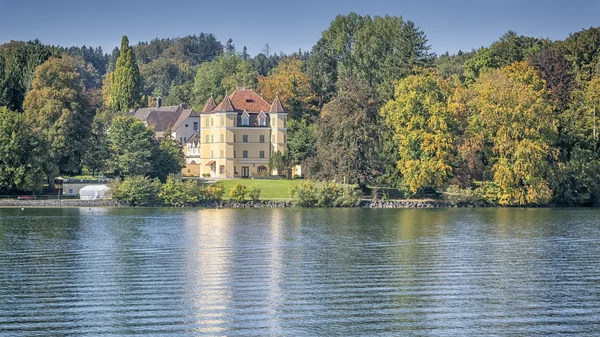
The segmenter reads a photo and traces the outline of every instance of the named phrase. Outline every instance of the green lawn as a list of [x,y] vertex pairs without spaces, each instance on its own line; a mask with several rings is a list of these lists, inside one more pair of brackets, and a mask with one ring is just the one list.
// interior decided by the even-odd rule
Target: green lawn
[[252,188],[257,187],[261,189],[261,199],[265,200],[282,199],[290,199],[289,192],[290,188],[304,181],[299,179],[295,180],[282,180],[254,179],[233,179],[231,180],[222,180],[216,183],[225,187],[225,194],[224,198],[228,198],[227,194],[232,187],[239,183],[246,186],[246,187],[249,192]]

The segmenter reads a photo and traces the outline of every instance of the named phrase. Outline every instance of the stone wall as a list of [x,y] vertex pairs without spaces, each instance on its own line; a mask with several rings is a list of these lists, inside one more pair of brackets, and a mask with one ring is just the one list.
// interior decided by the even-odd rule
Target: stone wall
[[113,200],[90,200],[68,199],[54,199],[44,200],[40,199],[36,200],[27,200],[5,199],[0,199],[0,207],[121,207],[125,205]]

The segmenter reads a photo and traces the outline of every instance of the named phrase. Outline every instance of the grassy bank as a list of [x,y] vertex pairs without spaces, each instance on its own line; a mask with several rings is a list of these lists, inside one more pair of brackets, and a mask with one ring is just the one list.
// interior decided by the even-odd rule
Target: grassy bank
[[[221,180],[216,184],[223,186],[226,192],[239,183],[246,186],[248,191],[256,187],[261,188],[261,200],[290,200],[289,192],[291,188],[303,182],[303,180],[289,180],[251,179],[234,179],[230,180]],[[227,198],[226,194],[223,198]]]

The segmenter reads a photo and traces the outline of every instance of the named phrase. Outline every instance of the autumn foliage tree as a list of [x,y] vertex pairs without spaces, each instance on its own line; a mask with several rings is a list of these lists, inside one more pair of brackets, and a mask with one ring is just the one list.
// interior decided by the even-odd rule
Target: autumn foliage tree
[[452,92],[450,83],[442,78],[436,71],[426,69],[417,75],[412,75],[398,82],[395,91],[395,98],[387,103],[382,110],[386,123],[393,131],[393,138],[397,146],[400,157],[397,166],[401,173],[405,184],[414,193],[428,187],[442,188],[454,173],[452,167],[454,132],[457,122],[448,107],[447,101]]

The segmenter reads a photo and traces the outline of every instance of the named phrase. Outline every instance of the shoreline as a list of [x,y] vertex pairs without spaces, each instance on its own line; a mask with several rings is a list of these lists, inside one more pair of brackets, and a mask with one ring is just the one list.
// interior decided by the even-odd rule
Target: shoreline
[[[127,208],[161,207],[174,208],[229,208],[233,209],[240,208],[303,208],[295,206],[293,201],[279,201],[271,200],[249,201],[240,202],[228,200],[202,202],[198,204],[182,207],[177,207],[160,205],[146,206],[129,206],[123,203],[113,200],[89,200],[67,199],[35,200],[27,200],[5,199],[0,201],[0,208],[29,207],[27,208],[44,207],[104,207]],[[369,208],[373,209],[408,208],[463,208],[486,207],[504,207],[500,206],[480,205],[464,203],[457,204],[442,200],[422,199],[424,200],[412,199],[410,200],[396,200],[380,201],[362,200],[359,206],[349,208]],[[310,208],[322,208],[320,207],[307,207]],[[544,207],[554,207],[549,205]]]

